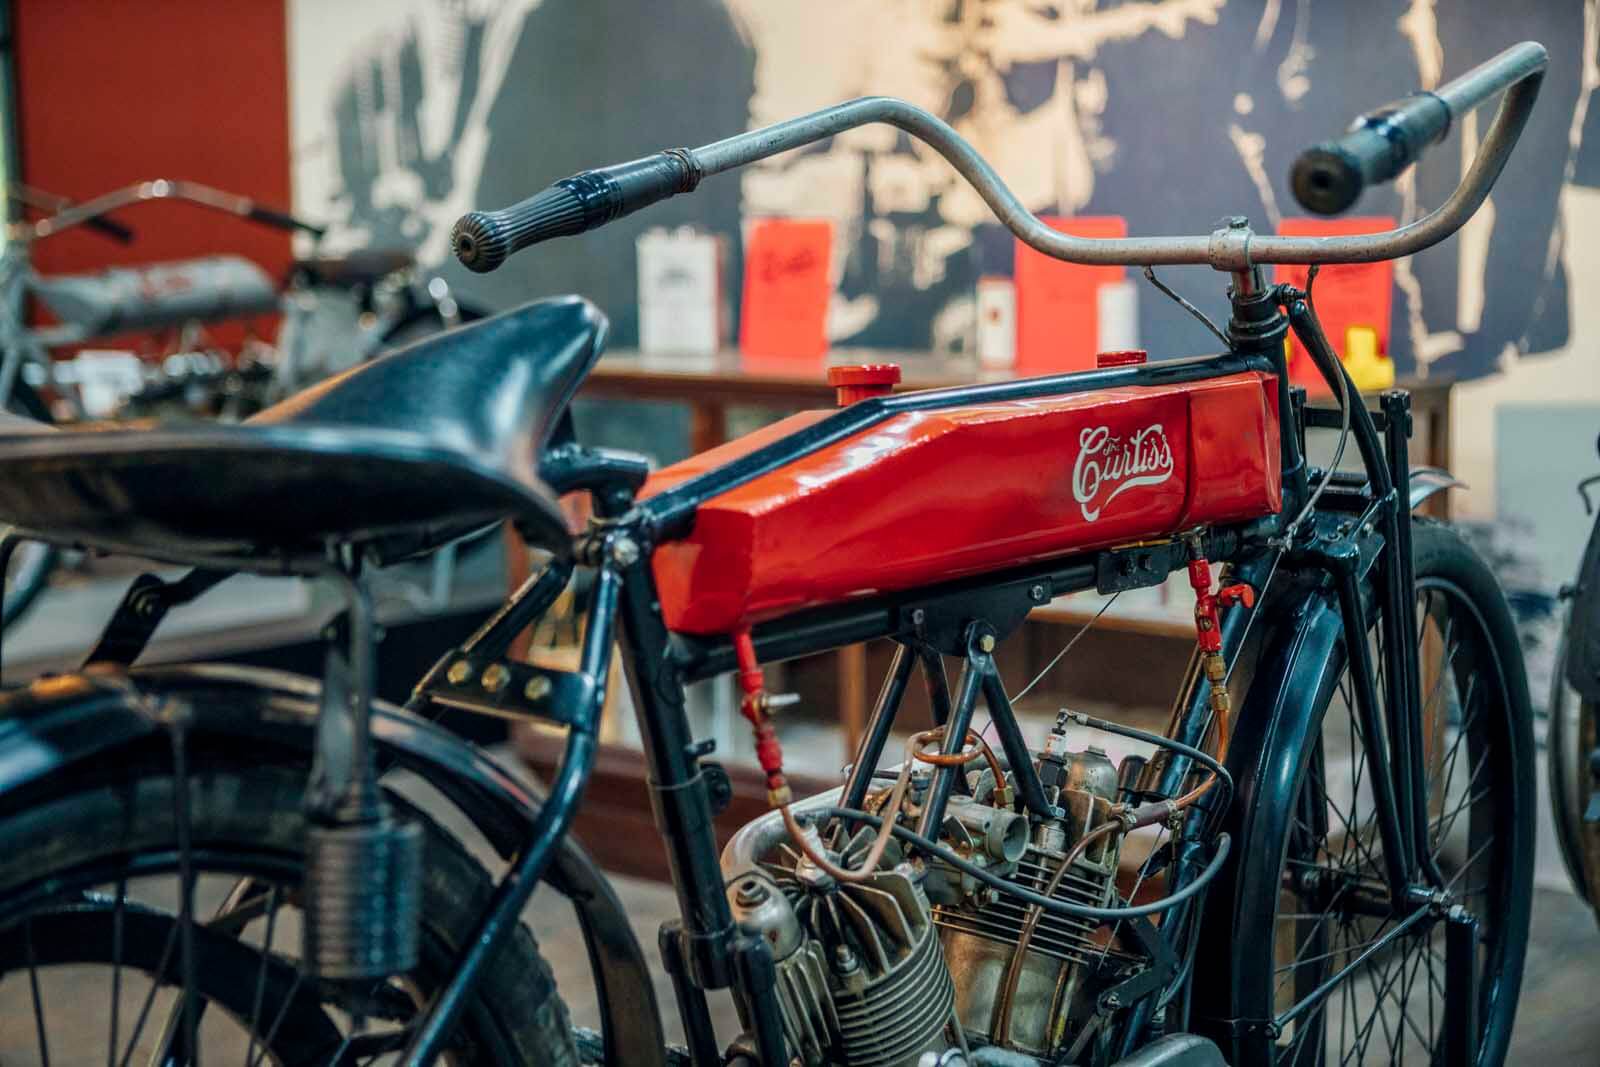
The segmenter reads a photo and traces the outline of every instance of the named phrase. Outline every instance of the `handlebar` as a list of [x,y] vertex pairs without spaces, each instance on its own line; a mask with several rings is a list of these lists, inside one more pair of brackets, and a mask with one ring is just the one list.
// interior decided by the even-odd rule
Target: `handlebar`
[[[58,212],[74,206],[71,199],[17,182],[7,184],[6,190],[8,199],[27,207],[41,211]],[[85,226],[123,244],[131,244],[136,238],[136,233],[132,228],[117,220],[104,217],[96,217],[85,221]]]
[[1493,94],[1532,77],[1535,91],[1546,63],[1545,49],[1534,43],[1525,41],[1432,92],[1422,91],[1359,116],[1343,137],[1308,148],[1295,162],[1291,172],[1291,186],[1297,201],[1306,209],[1324,215],[1339,214],[1352,206],[1366,187],[1391,180],[1420,158],[1427,147],[1445,138],[1455,118],[1472,110]]
[[668,197],[695,190],[702,179],[875,122],[891,125],[932,146],[974,187],[1004,225],[1029,246],[1053,258],[1082,264],[1139,266],[1205,264],[1224,271],[1246,271],[1256,264],[1373,262],[1412,254],[1448,238],[1473,215],[1498,177],[1531,112],[1548,59],[1543,46],[1526,41],[1511,48],[1380,125],[1367,128],[1389,144],[1381,167],[1369,137],[1343,148],[1363,186],[1392,176],[1444,131],[1434,129],[1441,107],[1445,124],[1505,89],[1505,96],[1462,182],[1442,205],[1420,220],[1383,233],[1334,237],[1283,237],[1255,235],[1241,218],[1225,224],[1209,235],[1102,239],[1072,237],[1046,226],[1023,205],[976,150],[943,120],[902,100],[882,97],[862,98],[693,149],[674,149],[628,163],[574,175],[517,204],[499,211],[473,211],[457,221],[451,238],[454,251],[461,264],[477,272],[493,271],[515,252],[551,238],[584,232]]
[[65,209],[52,216],[19,226],[21,240],[35,240],[48,237],[79,225],[91,226],[108,213],[134,204],[155,200],[173,200],[190,202],[281,229],[303,231],[319,239],[326,232],[324,227],[309,223],[240,195],[228,193],[199,183],[177,180],[156,179],[125,187]]

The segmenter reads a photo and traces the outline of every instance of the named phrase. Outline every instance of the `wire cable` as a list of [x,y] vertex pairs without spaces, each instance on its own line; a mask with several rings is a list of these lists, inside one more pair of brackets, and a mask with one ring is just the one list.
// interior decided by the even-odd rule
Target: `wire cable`
[[[1282,538],[1284,547],[1291,543],[1299,528],[1311,514],[1320,498],[1331,482],[1340,464],[1349,438],[1351,426],[1351,399],[1349,395],[1347,377],[1340,369],[1339,373],[1329,375],[1337,386],[1342,417],[1340,434],[1333,457],[1320,482],[1296,517],[1285,528]],[[1322,346],[1332,353],[1317,316],[1312,294],[1314,283],[1321,266],[1314,263],[1309,269],[1304,297],[1311,323]]]
[[[897,823],[890,823],[890,831],[893,835],[999,891],[1040,907],[1053,914],[1098,921],[1103,923],[1160,913],[1191,898],[1204,889],[1220,872],[1231,850],[1231,838],[1226,832],[1218,834],[1213,857],[1193,882],[1169,896],[1141,905],[1118,908],[1104,908],[1081,905],[1044,896],[967,860],[951,850]],[[810,817],[851,819],[880,829],[886,820],[862,810],[830,806],[806,810],[803,815]]]
[[1157,278],[1151,266],[1147,265],[1143,268],[1144,277],[1161,292],[1176,302],[1198,320],[1214,335],[1220,340],[1226,349],[1232,350],[1233,344],[1225,333],[1219,328],[1196,306],[1166,285]]
[[1022,700],[1071,650],[1086,633],[1090,630],[1121,595],[1119,591],[1105,601],[1090,619],[1086,621],[1068,642],[1036,676],[1022,690],[1010,698],[1014,705]]

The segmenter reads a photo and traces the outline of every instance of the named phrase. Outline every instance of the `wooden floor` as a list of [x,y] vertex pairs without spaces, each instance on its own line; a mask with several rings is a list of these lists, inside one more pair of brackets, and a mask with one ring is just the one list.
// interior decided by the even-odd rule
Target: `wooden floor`
[[[1542,889],[1536,892],[1527,969],[1512,1048],[1507,1063],[1515,1067],[1589,1067],[1600,1062],[1600,931],[1591,912],[1570,894]],[[597,1011],[587,983],[588,967],[581,938],[562,908],[540,907],[536,901],[528,916],[546,957],[553,965],[562,991],[580,1024],[594,1025]],[[617,879],[616,886],[648,958],[657,965],[656,930],[660,922],[676,914],[675,896],[669,886],[633,879]],[[657,993],[671,1041],[681,1041],[681,1029],[675,1017],[671,989],[664,974],[654,966]],[[712,1001],[712,1014],[719,1036],[731,1038],[739,1029],[736,1013],[725,992]]]

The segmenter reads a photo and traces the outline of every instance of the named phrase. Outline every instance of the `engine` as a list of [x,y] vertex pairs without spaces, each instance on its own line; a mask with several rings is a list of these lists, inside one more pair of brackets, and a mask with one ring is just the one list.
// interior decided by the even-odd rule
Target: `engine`
[[[998,1045],[1048,1061],[1058,1057],[1090,1023],[1101,990],[1138,963],[1111,945],[1108,932],[1090,921],[1041,912],[1029,932],[1031,905],[984,883],[970,873],[892,838],[871,872],[858,880],[838,879],[809,858],[808,851],[851,873],[861,868],[878,833],[874,828],[820,820],[803,828],[807,848],[797,847],[773,812],[741,829],[723,855],[729,900],[743,931],[765,938],[774,950],[780,1006],[790,1053],[808,1067],[916,1067],[924,1053]],[[1090,831],[1105,824],[1118,797],[1118,772],[1101,750],[1071,752],[1059,725],[1035,760],[1047,797],[1067,814],[1058,820],[1033,821],[1010,806],[1009,772],[966,771],[967,791],[950,796],[938,841],[966,861],[1052,898],[1100,907],[1112,903],[1121,844],[1120,827],[1096,834],[1086,847],[1075,849]],[[867,809],[914,829],[933,773],[919,764],[910,774],[896,811],[892,789],[869,794]],[[797,812],[834,803],[836,793],[797,803]]]

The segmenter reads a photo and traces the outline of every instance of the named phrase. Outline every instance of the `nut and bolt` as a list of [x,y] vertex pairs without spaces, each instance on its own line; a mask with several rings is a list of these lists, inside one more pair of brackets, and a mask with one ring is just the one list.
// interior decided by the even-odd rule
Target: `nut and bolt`
[[736,893],[736,902],[740,905],[746,907],[755,907],[768,899],[769,894],[766,888],[758,881],[754,879],[748,879],[740,884]]
[[610,555],[612,562],[622,567],[632,566],[640,558],[640,550],[638,544],[630,538],[624,537],[619,537],[610,544]]
[[926,621],[926,613],[924,609],[919,608],[912,611],[911,618],[913,624],[920,627]]
[[511,678],[511,672],[503,664],[495,663],[484,669],[479,682],[485,690],[492,693],[497,693],[506,687]]
[[448,668],[446,676],[448,681],[453,685],[463,685],[471,675],[471,665],[465,660],[458,660]]
[[979,637],[978,643],[979,649],[985,653],[989,653],[993,651],[996,645],[995,637],[990,634],[984,634]]
[[549,678],[543,675],[536,675],[527,682],[524,691],[524,695],[528,700],[537,702],[548,697],[552,690],[552,684]]
[[1030,598],[1037,603],[1044,603],[1048,598],[1048,592],[1045,586],[1041,584],[1035,584],[1029,589]]
[[854,972],[858,966],[858,960],[854,952],[846,945],[841,944],[835,947],[835,969],[839,974],[846,975]]

